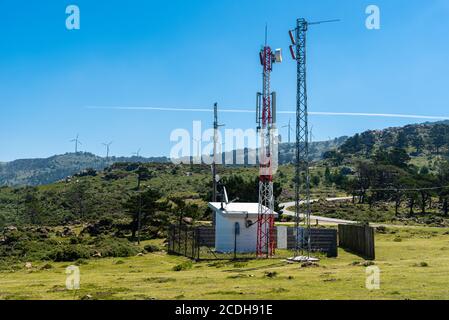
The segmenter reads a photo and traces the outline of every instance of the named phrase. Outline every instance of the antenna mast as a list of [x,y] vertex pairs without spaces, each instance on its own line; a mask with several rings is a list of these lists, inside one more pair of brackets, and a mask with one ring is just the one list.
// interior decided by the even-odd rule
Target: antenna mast
[[[296,117],[296,159],[295,182],[295,205],[296,249],[296,256],[298,256],[300,250],[304,251],[305,246],[307,250],[307,258],[310,258],[311,246],[311,224],[310,217],[311,213],[310,200],[309,145],[308,112],[307,87],[306,50],[306,38],[309,25],[313,25],[341,21],[339,20],[328,20],[308,23],[304,18],[299,18],[297,22],[296,28],[289,33],[292,44],[289,48],[293,59],[297,61],[297,94]],[[304,217],[304,221],[306,228],[306,233],[301,235],[299,231],[299,227],[301,211],[300,207],[302,198],[306,207]],[[301,181],[301,173],[305,174],[305,181]],[[301,188],[301,184],[304,184],[304,188]]]
[[[263,89],[262,93],[257,93],[256,116],[260,140],[259,163],[259,201],[257,227],[257,236],[256,253],[257,257],[269,257],[273,256],[275,250],[274,233],[274,206],[273,183],[273,134],[276,124],[276,96],[275,92],[271,92],[270,79],[273,64],[277,62],[282,62],[281,50],[277,49],[274,53],[266,43],[260,52],[260,61],[263,68]],[[265,29],[265,41],[267,41],[267,29]]]
[[213,197],[212,201],[217,203],[217,177],[216,162],[217,151],[218,133],[218,128],[225,125],[220,125],[218,122],[218,103],[214,103],[214,143],[213,156],[212,169],[213,191]]

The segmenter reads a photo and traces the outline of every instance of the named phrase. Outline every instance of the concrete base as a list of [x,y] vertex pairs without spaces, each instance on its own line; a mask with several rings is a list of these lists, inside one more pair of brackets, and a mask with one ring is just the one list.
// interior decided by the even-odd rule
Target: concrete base
[[296,257],[292,257],[287,259],[287,261],[292,262],[302,263],[307,262],[316,262],[321,261],[317,258],[304,256],[298,256]]

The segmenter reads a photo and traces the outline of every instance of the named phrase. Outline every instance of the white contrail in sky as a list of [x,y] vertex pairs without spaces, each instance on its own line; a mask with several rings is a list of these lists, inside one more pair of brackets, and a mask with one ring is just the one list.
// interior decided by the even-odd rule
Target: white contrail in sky
[[[423,119],[430,120],[449,120],[449,116],[435,116],[427,115],[405,114],[376,113],[347,112],[317,112],[311,111],[308,115],[321,116],[336,116],[359,117],[368,117],[391,118]],[[184,112],[213,112],[213,109],[205,108],[182,108],[160,107],[120,107],[98,106],[88,106],[85,108],[92,109],[123,110],[146,111],[161,111]],[[224,109],[220,108],[219,113],[254,113],[256,110],[240,109]],[[296,111],[278,111],[277,114],[296,114]]]

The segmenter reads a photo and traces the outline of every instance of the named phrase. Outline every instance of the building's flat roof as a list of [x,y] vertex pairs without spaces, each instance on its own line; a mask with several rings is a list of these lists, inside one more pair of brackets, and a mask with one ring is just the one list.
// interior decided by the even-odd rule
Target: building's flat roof
[[[208,207],[215,211],[219,211],[224,214],[233,215],[258,215],[259,205],[258,203],[241,203],[235,202],[226,204],[226,203],[223,204],[224,210],[221,210],[221,202],[210,202]],[[274,215],[276,216],[279,214],[275,212],[274,211]]]

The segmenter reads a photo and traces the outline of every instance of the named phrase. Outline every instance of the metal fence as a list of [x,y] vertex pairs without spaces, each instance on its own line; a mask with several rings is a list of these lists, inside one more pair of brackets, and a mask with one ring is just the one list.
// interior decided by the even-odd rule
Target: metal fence
[[[337,230],[333,229],[310,229],[310,244],[312,252],[320,252],[324,253],[329,257],[338,257],[337,242]],[[307,229],[303,228],[299,228],[298,233],[299,231],[299,249],[307,249],[308,245],[308,236]],[[288,228],[287,231],[288,238],[287,248],[291,250],[295,249],[297,239],[295,233],[295,228]]]
[[[215,231],[214,227],[204,226],[195,227],[183,225],[173,225],[169,227],[168,238],[168,250],[169,254],[181,255],[196,260],[219,260],[242,259],[255,259],[255,253],[248,253],[232,252],[224,253],[215,251]],[[337,257],[337,230],[333,229],[311,229],[311,248],[313,252],[327,255],[329,257]],[[289,258],[293,256],[296,248],[296,235],[295,228],[288,227],[287,231],[285,244],[281,250],[278,246],[277,235],[277,227],[275,234],[276,249],[275,258]],[[304,249],[307,248],[305,240],[307,238],[307,234],[305,230],[300,227],[299,231],[301,235],[299,247]]]
[[339,241],[339,246],[349,250],[360,255],[368,260],[375,260],[375,249],[374,232],[374,228],[368,226],[350,225],[338,225]]

